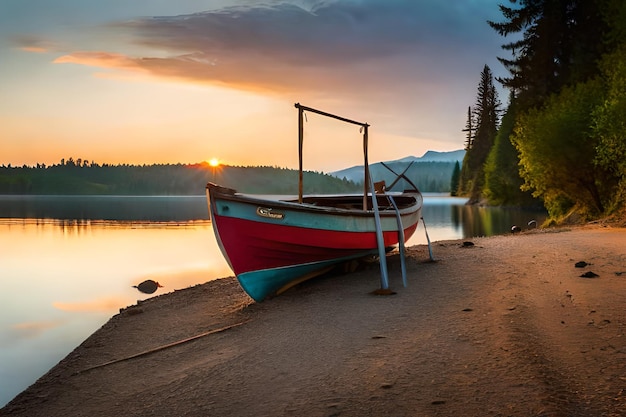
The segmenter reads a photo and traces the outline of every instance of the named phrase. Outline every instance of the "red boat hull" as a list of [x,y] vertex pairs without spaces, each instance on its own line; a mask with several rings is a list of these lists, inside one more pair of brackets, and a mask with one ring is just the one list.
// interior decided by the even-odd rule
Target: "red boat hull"
[[[222,244],[228,254],[228,258],[236,275],[246,272],[329,260],[339,258],[348,258],[366,254],[377,249],[377,245],[375,232],[356,232],[312,229],[255,222],[248,220],[216,215],[214,221],[219,228],[230,232],[220,234]],[[393,231],[382,232],[386,248],[398,244],[398,231]],[[411,225],[404,230],[406,240],[416,231],[417,223]]]

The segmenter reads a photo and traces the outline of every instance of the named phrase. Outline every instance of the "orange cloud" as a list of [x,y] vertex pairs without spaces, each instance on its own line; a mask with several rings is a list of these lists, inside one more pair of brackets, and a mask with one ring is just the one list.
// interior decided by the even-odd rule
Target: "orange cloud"
[[68,63],[105,68],[113,68],[131,70],[137,70],[142,68],[137,62],[138,60],[131,58],[125,55],[105,52],[76,52],[71,54],[65,55],[57,58],[52,62],[57,63]]
[[43,47],[39,46],[23,46],[25,47],[21,47],[20,49],[27,52],[42,53],[47,52],[47,49]]
[[[278,66],[269,69],[267,62],[256,67],[253,77],[250,73],[250,68],[255,66],[254,62],[261,62],[253,56],[242,57],[224,62],[219,62],[211,59],[201,52],[165,57],[145,57],[137,58],[126,55],[101,51],[82,51],[69,54],[56,58],[53,62],[57,64],[74,64],[116,70],[149,76],[161,79],[224,86],[247,91],[280,92],[292,91],[295,89],[306,90],[308,86],[313,87],[312,79],[320,79],[309,70],[303,69],[296,71]],[[111,77],[98,72],[97,77]]]

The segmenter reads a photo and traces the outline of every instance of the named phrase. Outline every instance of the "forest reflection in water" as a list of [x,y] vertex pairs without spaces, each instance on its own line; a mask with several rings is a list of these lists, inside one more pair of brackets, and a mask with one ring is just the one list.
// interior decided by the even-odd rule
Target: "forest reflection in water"
[[[183,222],[209,219],[205,196],[0,196],[0,218],[21,218],[67,220],[72,223],[90,220],[132,221],[155,222]],[[546,218],[545,211],[513,208],[468,206],[467,199],[438,194],[425,194],[424,205],[422,213],[432,240],[454,239],[496,235],[510,232],[514,224],[525,230],[532,219],[540,226]],[[410,243],[426,243],[417,235]]]
[[0,218],[29,218],[67,220],[105,220],[128,221],[153,221],[157,222],[174,221],[208,220],[208,214],[206,197],[201,195],[197,196],[62,196],[52,195],[48,196],[20,195],[10,196],[0,196]]
[[[513,226],[517,226],[523,230],[539,226],[547,219],[547,213],[542,210],[507,207],[484,207],[472,205],[466,205],[467,199],[440,195],[430,195],[426,194],[422,213],[431,241],[458,239],[468,239],[481,236],[490,236],[511,233]],[[427,242],[420,235],[419,231],[411,240],[409,244],[422,244]]]

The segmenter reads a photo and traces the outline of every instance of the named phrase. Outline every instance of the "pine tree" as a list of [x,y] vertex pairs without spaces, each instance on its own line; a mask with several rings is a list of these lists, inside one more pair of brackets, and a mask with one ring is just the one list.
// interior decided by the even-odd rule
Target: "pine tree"
[[489,67],[485,65],[481,73],[476,104],[468,118],[468,126],[473,119],[475,125],[471,145],[466,151],[461,172],[459,188],[459,193],[466,196],[475,201],[481,199],[484,182],[484,166],[496,136],[499,122],[500,104],[493,80],[493,75]]
[[509,0],[518,7],[498,6],[505,19],[504,23],[491,21],[487,23],[502,36],[519,33],[523,35],[521,39],[502,45],[503,49],[511,52],[512,59],[498,58],[512,76],[505,78],[497,80],[513,92],[522,105],[522,109],[539,106],[550,95],[559,91],[563,86],[578,82],[585,81],[597,73],[597,62],[604,52],[602,35],[606,30],[606,25],[601,15],[601,1],[579,0]]
[[474,132],[473,125],[473,118],[472,109],[470,105],[468,108],[468,112],[466,126],[462,131],[467,132],[465,144],[465,150],[467,151],[472,147],[473,143],[474,135],[473,137]]
[[485,167],[485,186],[483,192],[490,205],[525,206],[540,206],[541,202],[532,198],[529,192],[520,191],[523,182],[519,174],[519,160],[517,152],[510,139],[513,132],[516,114],[516,102],[514,97],[510,97],[508,107],[503,117],[493,146],[489,154]]
[[461,173],[460,165],[458,161],[456,161],[452,174],[450,184],[450,192],[451,196],[455,196],[458,194],[458,190],[460,178],[460,171]]

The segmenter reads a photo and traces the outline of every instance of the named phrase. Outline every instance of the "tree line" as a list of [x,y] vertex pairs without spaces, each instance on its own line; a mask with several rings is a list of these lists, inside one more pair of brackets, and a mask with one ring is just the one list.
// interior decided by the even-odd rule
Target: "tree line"
[[480,75],[476,104],[469,108],[466,127],[466,155],[460,172],[457,194],[494,205],[514,205],[543,204],[553,220],[561,220],[573,215],[588,219],[624,214],[626,197],[626,3],[622,0],[510,0],[511,5],[498,5],[504,19],[500,22],[489,21],[489,25],[501,36],[511,36],[515,39],[501,47],[512,56],[498,59],[509,72],[509,76],[496,79],[509,91],[508,104],[504,109],[498,98],[491,69],[486,65]]
[[[69,158],[57,164],[14,167],[7,165],[0,166],[0,194],[80,195],[203,195],[206,183],[212,181],[224,186],[234,188],[241,192],[265,194],[298,194],[298,170],[265,166],[249,167],[225,165],[214,167],[205,162],[196,164],[109,165]],[[340,179],[324,173],[307,171],[303,174],[304,193],[325,193],[360,192],[362,187],[351,181]]]
[[[298,195],[298,170],[268,166],[211,166],[205,162],[196,164],[109,165],[71,157],[52,165],[38,163],[34,166],[13,167],[9,165],[0,165],[0,194],[99,195],[192,195],[203,194],[205,183],[212,181],[244,193]],[[411,165],[405,174],[421,190],[427,192],[451,192],[450,178],[455,168],[455,162],[419,162]],[[303,181],[304,193],[362,193],[362,181],[354,181],[318,172],[305,171]],[[376,181],[384,180],[390,185],[395,179],[395,175],[378,164],[372,164],[371,175]],[[403,172],[410,164],[403,162],[392,162],[388,165],[397,173]],[[399,183],[397,188],[405,185]]]

